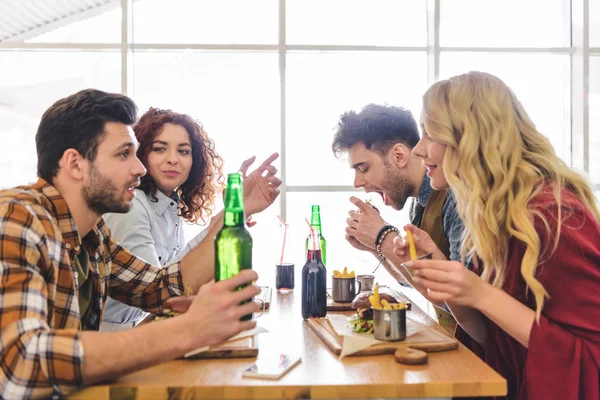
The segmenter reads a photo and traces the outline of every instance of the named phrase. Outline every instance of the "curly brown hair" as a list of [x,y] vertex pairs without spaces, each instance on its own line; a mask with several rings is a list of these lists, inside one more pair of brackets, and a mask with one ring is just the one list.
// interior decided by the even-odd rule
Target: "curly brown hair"
[[[151,107],[140,119],[133,129],[140,144],[137,153],[138,158],[147,166],[148,153],[152,150],[152,142],[161,131],[164,124],[169,123],[182,126],[188,133],[192,147],[192,156],[193,162],[188,178],[177,190],[180,200],[179,215],[185,220],[191,223],[201,221],[205,224],[212,213],[215,202],[215,195],[220,192],[224,186],[223,161],[215,149],[214,141],[208,137],[201,123],[188,115]],[[140,189],[151,196],[152,201],[157,201],[156,194],[157,186],[151,174],[146,174],[141,180]]]

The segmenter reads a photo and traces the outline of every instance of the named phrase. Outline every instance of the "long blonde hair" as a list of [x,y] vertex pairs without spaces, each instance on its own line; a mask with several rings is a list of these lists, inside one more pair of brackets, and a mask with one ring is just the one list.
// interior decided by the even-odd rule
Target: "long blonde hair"
[[[584,177],[567,166],[556,154],[549,140],[539,132],[510,88],[499,78],[483,72],[471,72],[434,83],[423,96],[422,123],[429,136],[434,140],[447,145],[443,165],[446,180],[456,194],[458,211],[465,224],[462,257],[474,256],[483,262],[482,279],[492,282],[494,286],[501,287],[504,281],[509,239],[513,236],[527,246],[521,264],[521,274],[536,300],[536,316],[539,320],[547,292],[535,276],[536,267],[541,261],[540,237],[534,226],[534,215],[542,219],[549,236],[554,233],[554,245],[548,256],[557,249],[561,226],[561,190],[568,189],[587,206],[600,222],[600,216],[591,187]],[[553,184],[553,195],[558,205],[558,230],[551,233],[549,223],[539,211],[528,206],[530,200],[543,190],[545,181]]]

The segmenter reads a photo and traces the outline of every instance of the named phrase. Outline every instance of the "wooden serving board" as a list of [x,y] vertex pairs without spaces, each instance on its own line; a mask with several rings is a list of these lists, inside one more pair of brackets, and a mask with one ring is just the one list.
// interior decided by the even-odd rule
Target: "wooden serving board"
[[351,306],[351,302],[344,303],[338,302],[336,302],[329,298],[327,302],[327,311],[353,311],[352,307]]
[[[348,356],[369,356],[387,354],[395,354],[397,362],[409,364],[419,364],[427,362],[427,357],[423,352],[438,352],[458,349],[458,341],[442,333],[423,325],[422,330],[408,337],[404,341],[382,343],[373,345]],[[344,338],[337,333],[328,318],[315,319],[308,320],[308,324],[313,330],[336,355],[340,355],[342,350],[342,343]]]
[[258,345],[258,335],[246,337],[237,340],[228,342],[222,345],[214,347],[189,357],[186,359],[233,358],[244,358],[257,357],[259,352]]

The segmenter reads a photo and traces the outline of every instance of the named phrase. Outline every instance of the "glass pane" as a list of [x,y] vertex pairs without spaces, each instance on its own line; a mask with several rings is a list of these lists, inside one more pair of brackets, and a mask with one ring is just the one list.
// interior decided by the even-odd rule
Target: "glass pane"
[[440,26],[440,41],[442,46],[523,47],[570,46],[570,0],[530,0],[526,1],[518,0],[492,1],[466,0],[440,0],[441,11]]
[[0,140],[3,144],[0,148],[0,187],[4,188],[35,181],[37,160],[34,140],[40,118],[44,111],[58,99],[87,88],[95,88],[111,92],[120,92],[120,53],[105,52],[99,53],[76,52],[0,52],[0,64],[2,72],[0,76]]
[[[0,41],[11,42],[86,43],[118,43],[121,39],[121,27],[122,13],[120,0],[107,0],[100,2],[86,2],[89,4],[83,4],[76,2],[32,2],[28,1],[14,2],[13,6],[8,13],[0,17]],[[2,13],[0,5],[0,16]],[[26,14],[27,18],[23,19]]]
[[590,57],[590,72],[589,111],[589,156],[590,178],[595,183],[600,184],[600,161],[599,157],[600,153],[600,56]]
[[600,0],[589,0],[589,14],[588,12],[589,19],[589,27],[590,31],[589,38],[589,43],[590,47],[600,47]]
[[570,56],[554,55],[524,54],[455,53],[442,53],[440,63],[440,76],[444,78],[474,70],[489,72],[501,78],[514,91],[540,132],[547,136],[551,141],[558,155],[569,164],[571,158],[570,95]]
[[427,61],[425,53],[391,52],[290,52],[287,58],[287,91],[286,112],[287,185],[352,185],[353,174],[347,163],[337,160],[331,150],[331,141],[340,115],[351,109],[357,110],[369,103],[386,103],[408,108],[418,117],[421,103],[421,96],[427,86]]
[[146,0],[133,2],[134,43],[183,43],[238,44],[276,44],[278,40],[278,0],[251,1],[247,0],[221,0],[217,1],[203,0],[172,0],[167,3],[162,0]]
[[408,0],[331,0],[325,1],[313,0],[288,0],[286,4],[286,40],[288,44],[373,45],[425,46],[427,41],[427,19],[425,2]]
[[189,114],[201,121],[209,135],[215,142],[217,151],[225,158],[225,172],[236,172],[243,159],[256,155],[260,161],[280,148],[280,86],[278,70],[278,57],[276,53],[218,52],[135,52],[134,57],[134,95],[142,113],[152,106]]
[[[372,273],[378,264],[378,259],[369,253],[354,249],[345,239],[346,220],[348,216],[348,211],[356,207],[348,200],[352,195],[364,200],[369,199],[381,212],[383,219],[394,225],[401,227],[409,223],[408,212],[408,205],[403,211],[395,211],[389,207],[384,206],[379,195],[373,194],[366,194],[361,191],[354,192],[313,192],[287,193],[287,222],[290,227],[292,259],[301,268],[306,260],[304,252],[304,246],[309,230],[305,218],[310,221],[311,207],[314,203],[320,205],[323,234],[327,241],[327,258],[328,280],[329,284],[333,269],[343,270],[345,266],[359,274]],[[378,268],[376,275],[380,282],[389,284],[395,282],[384,268]],[[272,258],[277,259],[279,249],[274,249]]]

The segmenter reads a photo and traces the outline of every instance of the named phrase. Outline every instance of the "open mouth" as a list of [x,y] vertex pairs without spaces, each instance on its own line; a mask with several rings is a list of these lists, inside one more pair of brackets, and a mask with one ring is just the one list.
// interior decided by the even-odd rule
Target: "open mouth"
[[369,193],[373,192],[377,193],[381,196],[382,200],[385,205],[389,205],[387,201],[388,201],[388,197],[383,191],[379,190],[370,190],[366,192]]
[[135,181],[132,185],[127,188],[127,192],[134,197],[135,197],[135,189],[139,186],[141,182],[139,181]]
[[386,205],[388,205],[387,200],[388,199],[386,195],[383,191],[378,191],[378,192],[382,198],[383,203]]

